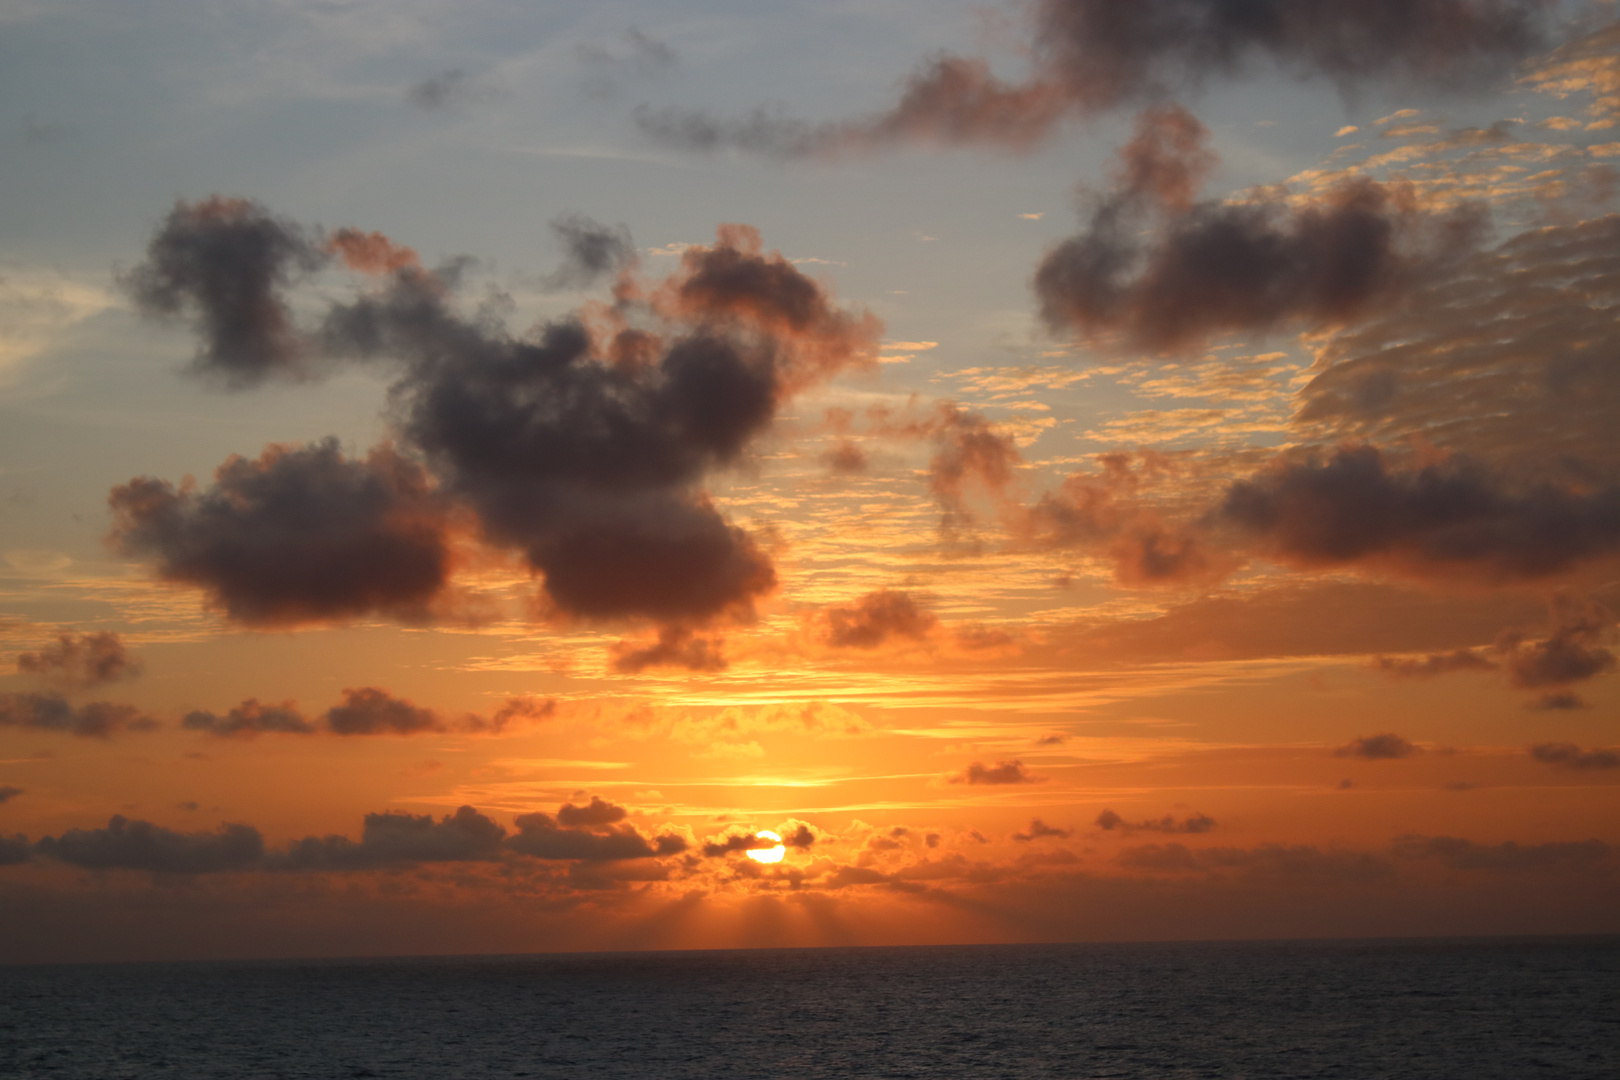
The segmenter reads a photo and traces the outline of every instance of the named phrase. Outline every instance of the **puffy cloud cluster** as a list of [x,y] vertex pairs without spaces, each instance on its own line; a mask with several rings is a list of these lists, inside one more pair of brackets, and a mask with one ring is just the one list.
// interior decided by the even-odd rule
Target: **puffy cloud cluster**
[[[824,290],[743,226],[722,226],[716,244],[686,248],[679,271],[660,283],[637,278],[627,237],[580,218],[556,224],[568,253],[560,278],[578,284],[618,270],[615,303],[516,338],[484,316],[463,314],[455,303],[461,264],[430,270],[382,236],[345,230],[323,243],[251,202],[217,199],[176,206],[129,280],[140,307],[153,314],[193,311],[206,341],[197,365],[245,384],[312,371],[309,360],[389,362],[400,372],[391,396],[402,446],[350,461],[330,442],[226,462],[211,489],[197,493],[144,477],[113,491],[117,544],[128,553],[155,558],[161,576],[203,587],[230,616],[245,622],[286,624],[376,614],[420,618],[448,581],[447,535],[458,514],[467,514],[485,541],[521,552],[559,614],[597,620],[649,619],[668,626],[687,626],[749,611],[777,583],[771,560],[748,533],[726,520],[700,487],[705,475],[740,463],[790,394],[873,356],[880,325],[871,316],[838,308]],[[305,327],[294,320],[285,289],[334,251],[375,283]],[[676,645],[663,651],[690,662]]]
[[1030,76],[1021,82],[1000,79],[983,59],[943,54],[929,58],[904,81],[899,101],[888,110],[857,120],[813,125],[759,109],[739,119],[718,118],[701,111],[641,108],[635,118],[644,131],[668,144],[704,151],[728,148],[780,156],[834,155],[904,144],[985,145],[1021,151],[1041,142],[1067,119],[1199,87],[1209,79],[1269,67],[1300,77],[1326,77],[1345,89],[1376,79],[1454,87],[1461,82],[1499,77],[1544,41],[1551,6],[1538,0],[1320,0],[1307,4],[1278,0],[1041,0],[1031,7]]
[[1203,813],[1199,813],[1179,821],[1170,815],[1157,819],[1150,819],[1133,822],[1127,820],[1111,809],[1104,809],[1095,820],[1096,827],[1105,831],[1116,831],[1128,834],[1133,832],[1144,831],[1172,834],[1202,834],[1210,831],[1217,825],[1214,819]]
[[838,648],[873,649],[897,639],[920,641],[925,640],[938,624],[938,618],[919,605],[915,596],[903,590],[882,589],[862,596],[854,604],[830,606],[821,613],[825,623],[824,638],[827,643]]
[[1022,761],[1014,759],[998,761],[993,764],[974,762],[961,772],[947,777],[950,784],[976,785],[1001,785],[1032,784],[1045,782],[1047,778],[1031,773]]
[[1333,752],[1337,757],[1357,757],[1369,760],[1398,760],[1419,753],[1420,749],[1408,739],[1395,733],[1386,733],[1375,735],[1358,737]]
[[1577,770],[1599,770],[1620,769],[1620,751],[1600,748],[1584,750],[1572,743],[1539,743],[1530,748],[1529,753],[1537,762]]
[[75,736],[106,738],[126,731],[141,732],[153,730],[160,725],[155,719],[136,707],[128,704],[101,702],[75,705],[61,695],[22,693],[0,695],[0,728],[14,728],[70,734]]
[[64,633],[59,635],[56,641],[35,652],[24,652],[17,657],[16,666],[18,672],[66,684],[73,687],[88,688],[137,677],[142,669],[141,662],[129,651],[118,634],[109,632],[76,634]]
[[316,719],[308,717],[291,701],[270,705],[251,698],[221,714],[205,710],[190,711],[181,721],[184,728],[227,738],[250,739],[262,734],[310,735],[324,733],[339,736],[405,736],[440,733],[473,734],[499,734],[516,721],[539,721],[555,714],[555,700],[514,697],[489,716],[469,714],[451,718],[374,687],[344,689],[342,700]]
[[334,438],[302,447],[270,447],[257,460],[235,457],[221,465],[205,491],[144,477],[114,488],[109,499],[115,518],[115,541],[122,553],[154,560],[160,578],[201,588],[234,620],[251,625],[286,625],[379,613],[420,621],[450,577],[447,511],[421,467],[387,448],[374,449],[363,461],[345,457]]
[[264,856],[264,842],[258,830],[247,825],[225,825],[211,833],[180,833],[143,821],[133,821],[115,814],[104,829],[71,829],[59,836],[41,838],[34,847],[39,855],[92,870],[125,869],[171,874],[193,874],[245,869],[256,866]]
[[1034,275],[1043,318],[1055,332],[1074,332],[1087,339],[1115,338],[1130,346],[1166,351],[1218,333],[1338,324],[1399,293],[1407,284],[1466,253],[1482,233],[1483,214],[1469,207],[1439,217],[1420,210],[1410,190],[1364,178],[1346,180],[1319,200],[1300,205],[1282,187],[1251,193],[1242,200],[1197,202],[1193,198],[1214,160],[1204,127],[1181,107],[1165,106],[1141,113],[1133,140],[1122,150],[1117,188],[1097,202],[1086,229],[1048,252]]
[[507,830],[469,806],[464,806],[436,821],[432,816],[393,812],[369,814],[365,817],[361,839],[357,842],[342,836],[306,837],[270,859],[271,868],[290,870],[355,870],[422,862],[491,861],[499,856]]

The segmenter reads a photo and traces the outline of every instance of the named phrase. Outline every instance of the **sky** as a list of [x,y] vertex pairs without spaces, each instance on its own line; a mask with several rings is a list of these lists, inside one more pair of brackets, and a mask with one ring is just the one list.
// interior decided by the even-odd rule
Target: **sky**
[[1139,0],[822,0],[248,0],[0,0],[0,922],[0,962],[1021,942],[1620,933],[1620,380],[1613,313],[1620,301],[1620,25],[1607,0]]

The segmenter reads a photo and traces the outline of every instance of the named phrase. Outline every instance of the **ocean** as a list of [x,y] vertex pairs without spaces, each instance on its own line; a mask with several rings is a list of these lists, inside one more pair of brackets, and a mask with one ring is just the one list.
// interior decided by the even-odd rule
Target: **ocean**
[[1620,939],[1591,941],[1423,941],[934,947],[319,961],[0,967],[0,1077],[88,1080],[331,1078],[985,1078],[1554,1078],[1620,1078]]

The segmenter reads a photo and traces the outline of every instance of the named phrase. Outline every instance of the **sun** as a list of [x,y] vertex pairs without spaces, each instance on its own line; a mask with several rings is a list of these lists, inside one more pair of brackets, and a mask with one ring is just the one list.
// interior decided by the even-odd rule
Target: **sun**
[[755,834],[755,839],[773,841],[776,846],[762,849],[750,849],[746,853],[749,858],[761,863],[773,864],[781,862],[785,856],[785,846],[781,843],[782,838],[776,833],[769,831],[760,831]]

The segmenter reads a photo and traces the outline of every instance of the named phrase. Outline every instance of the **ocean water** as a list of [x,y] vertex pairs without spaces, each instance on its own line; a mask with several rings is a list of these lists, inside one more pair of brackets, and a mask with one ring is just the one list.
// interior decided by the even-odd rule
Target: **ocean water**
[[1428,942],[1017,946],[636,954],[535,957],[0,968],[0,1077],[17,1078],[248,1080],[263,1078],[970,1078],[1522,1078],[1620,1078],[1620,940],[1593,942]]

